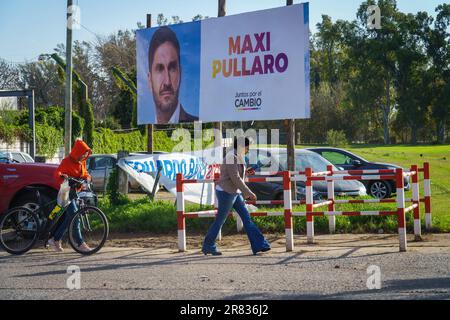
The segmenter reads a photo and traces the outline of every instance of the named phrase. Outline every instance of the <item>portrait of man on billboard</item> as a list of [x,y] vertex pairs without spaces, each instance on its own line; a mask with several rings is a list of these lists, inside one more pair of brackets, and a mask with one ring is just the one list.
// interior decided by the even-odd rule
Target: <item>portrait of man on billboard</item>
[[148,53],[148,85],[153,97],[155,112],[155,124],[168,124],[188,122],[193,122],[198,120],[198,116],[191,115],[184,108],[180,100],[180,89],[182,77],[181,52],[179,41],[175,32],[168,27],[164,26],[157,29],[150,41]]

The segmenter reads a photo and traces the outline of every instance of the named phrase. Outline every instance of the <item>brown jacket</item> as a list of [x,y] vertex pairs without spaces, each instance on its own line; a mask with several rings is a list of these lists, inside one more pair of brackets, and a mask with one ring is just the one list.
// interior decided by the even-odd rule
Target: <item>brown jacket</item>
[[253,194],[253,193],[248,187],[245,183],[245,171],[246,173],[245,161],[239,156],[232,152],[230,152],[225,156],[224,161],[220,168],[220,178],[216,185],[220,186],[225,192],[232,194],[236,193],[240,190],[246,198]]

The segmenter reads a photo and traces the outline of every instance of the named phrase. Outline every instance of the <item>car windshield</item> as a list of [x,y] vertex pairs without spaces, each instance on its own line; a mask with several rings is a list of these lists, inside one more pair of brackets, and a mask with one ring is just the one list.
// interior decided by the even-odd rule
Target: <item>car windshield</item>
[[[325,159],[319,155],[314,153],[296,153],[296,171],[303,171],[307,168],[311,168],[315,172],[327,171],[327,166],[331,165],[335,171],[339,170],[330,162]],[[287,153],[279,153],[280,162],[280,166],[283,171],[287,169]]]
[[248,166],[258,171],[263,170],[265,170],[261,168],[269,168],[271,164],[270,158],[266,151],[261,150],[251,149],[247,155],[246,155],[245,159],[247,166]]
[[26,162],[22,155],[19,153],[14,152],[13,154],[12,152],[12,155],[13,159],[19,163],[21,163]]
[[29,155],[25,153],[22,154],[22,155],[25,159],[27,162],[34,162],[34,159]]
[[[246,162],[248,166],[253,168],[257,171],[271,171],[286,170],[287,166],[287,154],[284,152],[277,153],[272,151],[269,153],[265,150],[251,149],[246,157]],[[296,170],[300,171],[304,171],[304,169],[310,167],[316,172],[326,171],[327,166],[331,165],[334,171],[340,170],[330,162],[316,153],[310,152],[303,152],[301,153],[296,153]],[[277,162],[279,163],[272,163]]]
[[0,163],[5,163],[9,161],[9,160],[6,159],[10,159],[10,157],[8,153],[0,151]]

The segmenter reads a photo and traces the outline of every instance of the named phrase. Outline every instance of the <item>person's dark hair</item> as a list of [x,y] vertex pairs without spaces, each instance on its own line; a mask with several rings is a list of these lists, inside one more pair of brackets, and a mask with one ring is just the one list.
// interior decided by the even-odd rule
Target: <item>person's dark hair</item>
[[159,46],[167,42],[171,43],[175,48],[178,54],[178,59],[180,62],[180,45],[175,32],[166,26],[161,27],[154,33],[149,45],[149,55],[148,53],[149,70],[151,71],[153,61],[155,53]]
[[239,137],[235,136],[233,142],[233,146],[235,151],[236,149],[237,151],[239,142],[240,144],[244,143],[245,147],[248,147],[250,144],[251,143],[249,138],[245,137]]

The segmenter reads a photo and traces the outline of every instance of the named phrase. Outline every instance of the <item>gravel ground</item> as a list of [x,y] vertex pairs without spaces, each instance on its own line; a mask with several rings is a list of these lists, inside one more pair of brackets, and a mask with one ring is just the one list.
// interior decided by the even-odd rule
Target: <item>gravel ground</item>
[[[307,246],[305,237],[296,237],[294,252],[285,253],[283,235],[268,235],[274,250],[257,256],[252,255],[245,235],[225,236],[220,245],[224,255],[219,257],[203,256],[200,252],[201,236],[188,236],[188,253],[177,253],[175,236],[147,236],[142,235],[110,235],[112,239],[100,253],[90,257],[82,257],[69,249],[61,254],[36,249],[23,256],[12,256],[0,251],[0,299],[179,299],[242,299],[246,300],[269,299],[450,299],[450,234],[426,235],[423,242],[414,242],[409,237],[408,252],[398,253],[398,238],[394,235],[324,235],[316,237],[318,243]],[[81,269],[80,290],[68,290],[67,281],[70,276],[67,272],[68,266],[77,266]],[[381,289],[368,290],[369,266],[377,266],[381,273]]]

